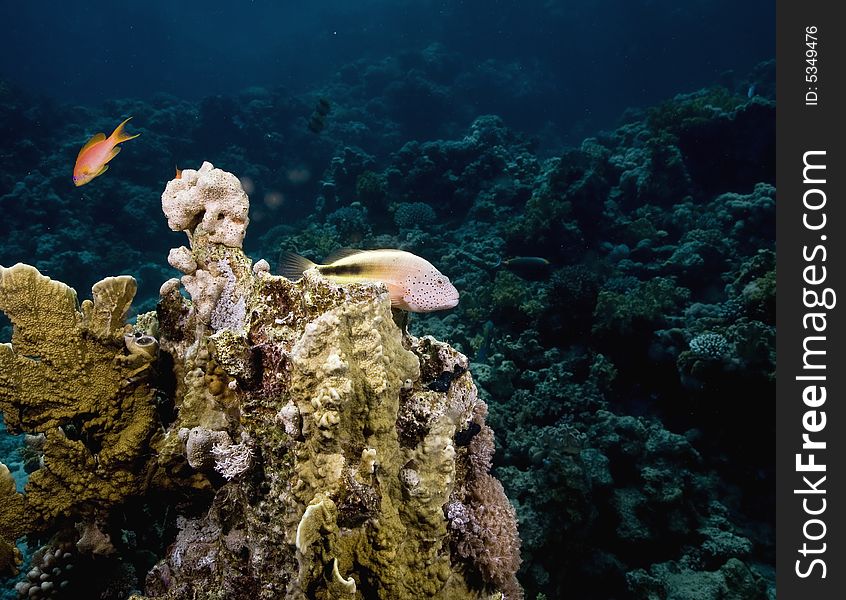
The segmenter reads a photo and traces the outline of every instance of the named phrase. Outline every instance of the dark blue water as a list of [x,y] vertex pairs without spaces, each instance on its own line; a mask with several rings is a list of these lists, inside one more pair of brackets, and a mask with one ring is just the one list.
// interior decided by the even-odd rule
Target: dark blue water
[[[134,312],[154,309],[161,283],[179,274],[166,264],[167,250],[185,241],[167,228],[159,198],[175,167],[196,169],[205,160],[240,177],[252,200],[246,252],[275,266],[281,251],[297,251],[317,261],[339,247],[397,247],[425,256],[451,278],[463,295],[456,310],[413,318],[411,333],[436,335],[477,360],[471,367],[498,437],[493,470],[517,510],[524,558],[518,577],[528,598],[591,598],[706,597],[724,584],[738,597],[763,599],[774,593],[773,421],[769,409],[774,389],[774,5],[770,2],[628,0],[530,1],[185,1],[109,2],[98,0],[78,6],[60,2],[3,2],[0,47],[0,266],[24,262],[76,288],[81,298],[103,277],[128,272],[140,283]],[[131,115],[127,130],[142,136],[126,142],[106,173],[77,189],[70,180],[76,154],[92,134],[110,131]],[[25,477],[18,439],[0,432],[0,456],[22,484]],[[7,319],[0,313],[0,342],[12,337]]]
[[774,55],[774,10],[769,2],[698,1],[694,3],[612,0],[572,2],[477,1],[455,2],[410,1],[318,2],[308,3],[265,0],[233,3],[224,1],[88,2],[71,10],[58,2],[7,3],[12,18],[4,19],[0,44],[3,76],[62,102],[96,105],[112,98],[149,99],[160,92],[195,101],[212,94],[231,94],[250,86],[284,86],[296,92],[312,90],[333,81],[344,68],[359,61],[374,64],[387,58],[420,51],[435,42],[443,45],[449,59],[437,75],[439,83],[452,84],[460,73],[469,78],[463,96],[451,100],[472,105],[479,115],[493,111],[534,132],[551,120],[559,136],[583,135],[611,125],[627,107],[646,105],[717,81],[726,71],[744,73],[757,63]]

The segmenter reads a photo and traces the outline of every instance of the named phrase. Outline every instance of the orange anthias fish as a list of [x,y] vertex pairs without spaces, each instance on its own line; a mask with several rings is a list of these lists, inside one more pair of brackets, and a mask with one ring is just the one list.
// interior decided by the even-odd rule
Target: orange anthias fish
[[129,135],[124,130],[124,125],[133,117],[129,117],[119,125],[108,138],[101,132],[95,135],[83,146],[78,155],[73,172],[73,179],[75,186],[79,187],[89,182],[96,177],[104,173],[108,168],[107,163],[117,155],[122,149],[116,145],[139,136],[141,134]]

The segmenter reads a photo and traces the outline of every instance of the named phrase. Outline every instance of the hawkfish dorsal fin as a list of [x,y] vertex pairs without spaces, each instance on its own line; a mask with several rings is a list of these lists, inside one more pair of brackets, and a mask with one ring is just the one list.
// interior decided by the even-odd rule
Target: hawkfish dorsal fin
[[107,138],[104,133],[100,132],[91,137],[81,149],[78,155],[77,159],[85,152],[97,143],[101,142]]
[[304,271],[318,265],[308,259],[295,253],[287,251],[281,251],[279,259],[278,274],[290,280],[295,281],[302,278]]
[[338,261],[344,258],[358,254],[363,253],[368,251],[364,250],[344,247],[336,250],[332,252],[324,259],[323,263],[327,265]]

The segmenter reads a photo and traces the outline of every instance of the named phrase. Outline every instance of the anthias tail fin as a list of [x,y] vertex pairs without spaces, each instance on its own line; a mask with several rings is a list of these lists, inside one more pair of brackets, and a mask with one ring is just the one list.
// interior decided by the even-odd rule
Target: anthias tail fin
[[110,136],[114,143],[117,144],[139,137],[140,133],[132,135],[127,134],[124,130],[125,124],[133,117],[129,117],[118,126]]
[[292,252],[286,251],[281,251],[279,259],[278,274],[292,281],[299,280],[302,276],[303,272],[317,265],[308,259]]

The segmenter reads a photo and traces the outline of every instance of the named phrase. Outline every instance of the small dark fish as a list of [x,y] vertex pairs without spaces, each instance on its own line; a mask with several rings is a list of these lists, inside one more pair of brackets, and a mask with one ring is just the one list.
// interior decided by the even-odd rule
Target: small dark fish
[[308,124],[308,129],[318,135],[325,127],[325,121],[327,116],[331,110],[331,104],[326,98],[320,98],[316,104],[311,115],[310,116]]
[[321,133],[325,126],[325,119],[319,115],[313,113],[309,120],[308,125],[308,129],[312,132],[316,134]]
[[520,277],[527,280],[536,281],[544,280],[549,277],[551,270],[551,264],[546,258],[529,256],[530,257],[515,257],[502,262],[503,266]]
[[491,339],[494,327],[494,323],[489,319],[483,326],[482,337],[482,341],[478,349],[474,362],[479,363],[483,363],[486,361],[490,348]]
[[322,116],[328,115],[331,110],[331,105],[329,101],[324,98],[320,98],[315,107],[314,112]]
[[749,87],[747,91],[747,98],[751,98],[756,95],[757,88],[756,84],[752,83]]

